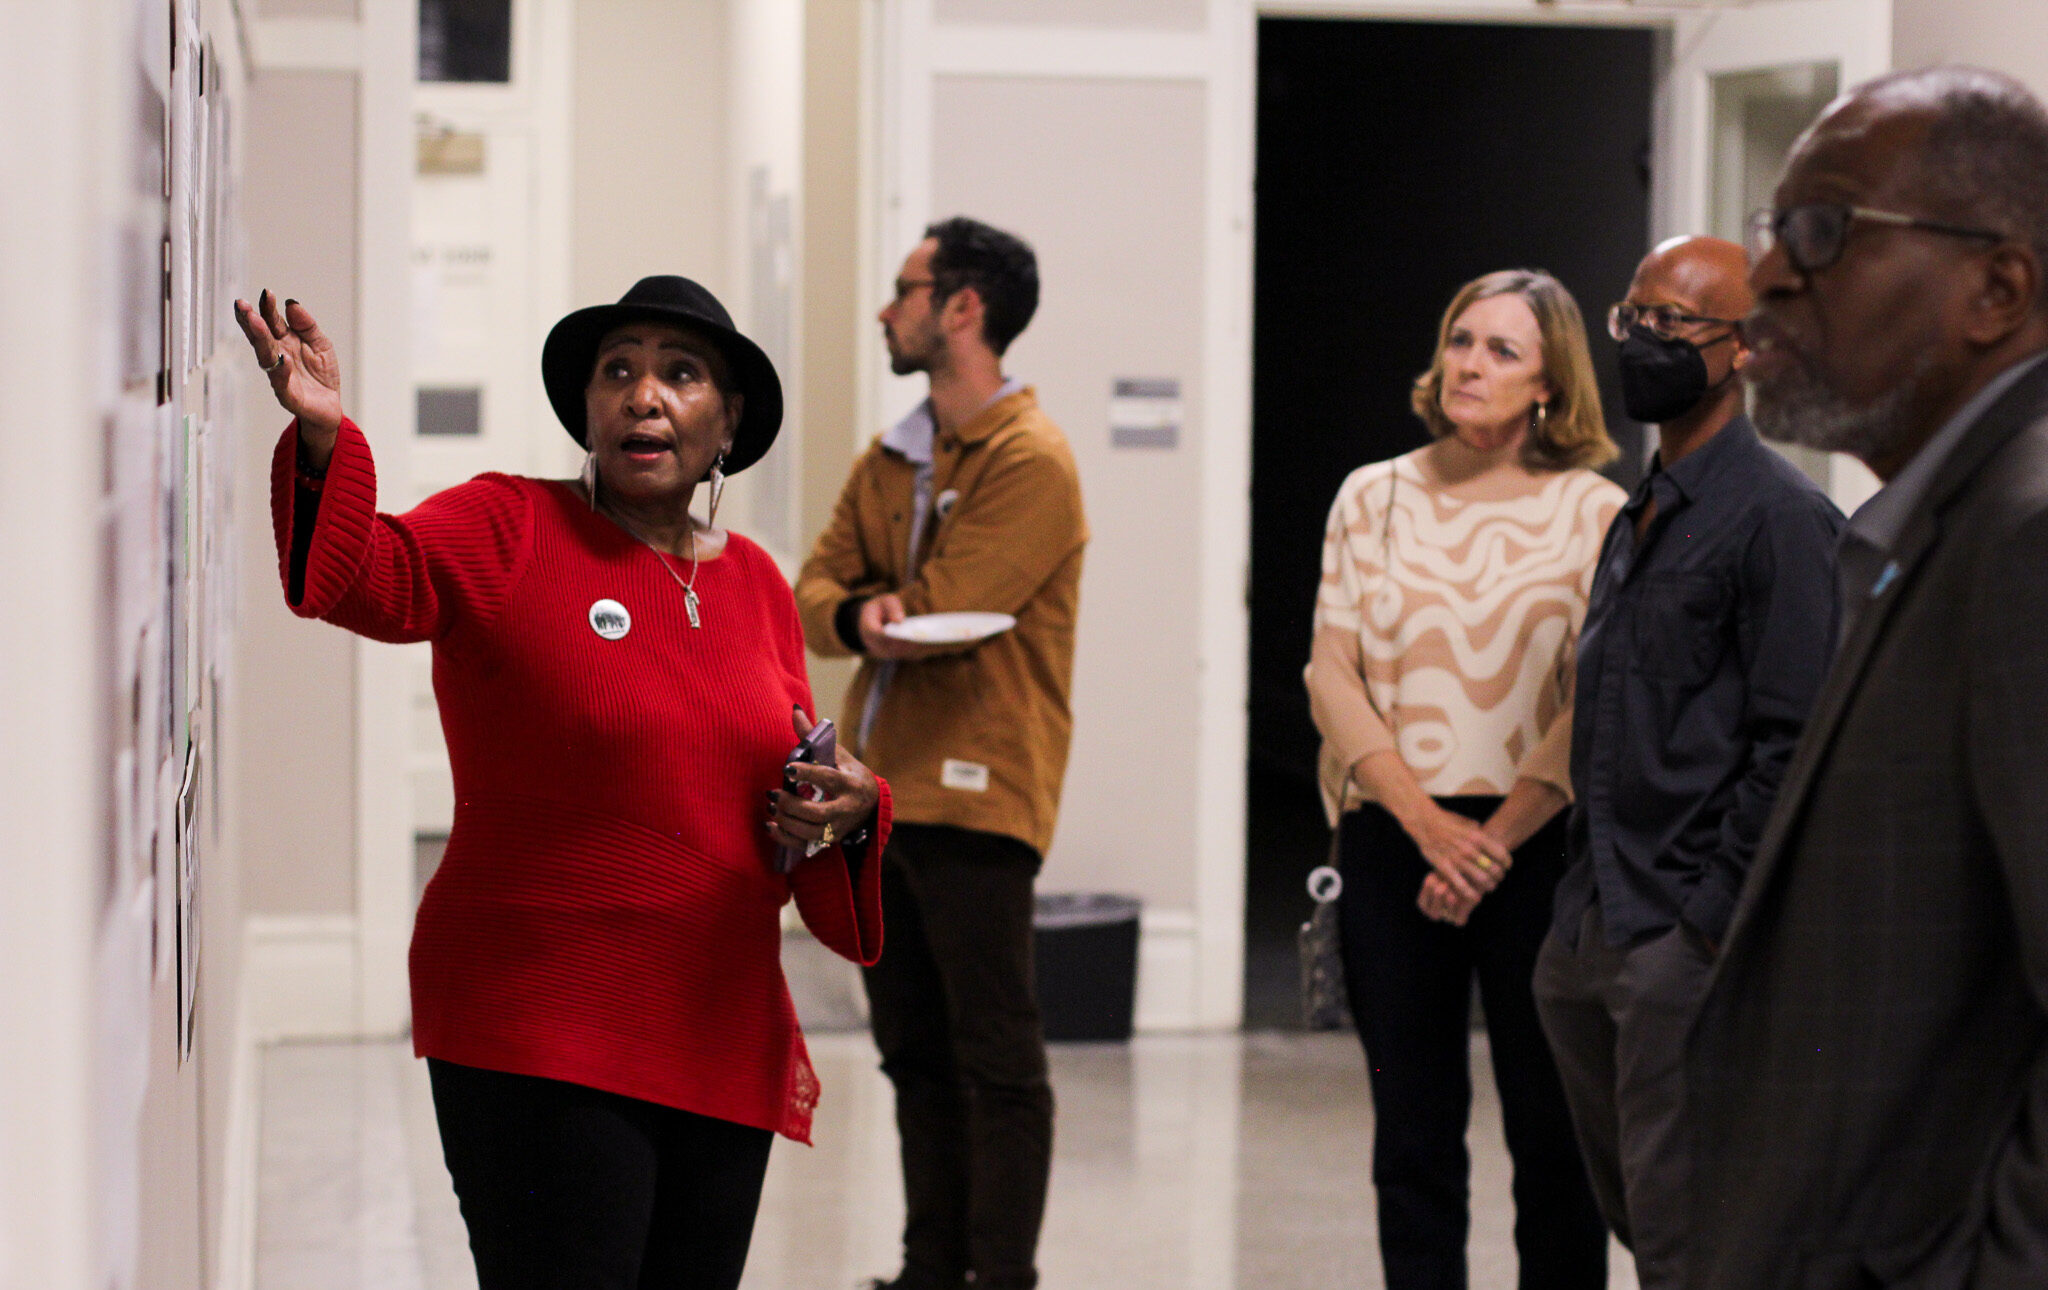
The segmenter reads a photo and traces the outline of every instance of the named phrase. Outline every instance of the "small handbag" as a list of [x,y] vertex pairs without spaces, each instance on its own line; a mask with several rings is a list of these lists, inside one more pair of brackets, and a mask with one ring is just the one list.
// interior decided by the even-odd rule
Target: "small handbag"
[[1297,932],[1304,1027],[1315,1032],[1347,1028],[1351,1020],[1342,958],[1337,901],[1344,883],[1335,865],[1336,845],[1333,837],[1331,863],[1316,867],[1307,877],[1307,890],[1315,905],[1309,918]]

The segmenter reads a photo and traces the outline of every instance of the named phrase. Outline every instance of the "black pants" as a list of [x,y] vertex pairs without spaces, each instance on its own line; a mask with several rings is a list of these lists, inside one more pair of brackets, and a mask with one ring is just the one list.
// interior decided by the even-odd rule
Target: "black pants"
[[897,824],[883,858],[882,889],[886,936],[882,959],[863,972],[883,1071],[894,1084],[907,1209],[902,1284],[908,1290],[960,1290],[972,1270],[976,1290],[1025,1290],[1036,1285],[1035,1256],[1052,1161],[1053,1101],[1032,969],[1033,882],[1040,864],[1039,854],[1021,840],[945,826]]
[[[1475,971],[1486,1018],[1513,1177],[1521,1290],[1602,1290],[1606,1284],[1606,1229],[1593,1199],[1557,1074],[1536,1014],[1531,988],[1534,964],[1551,919],[1552,894],[1565,860],[1562,823],[1554,820],[1515,853],[1515,863],[1497,889],[1482,900],[1463,929],[1426,918],[1415,903],[1429,866],[1392,817],[1374,804],[1344,816],[1340,828],[1340,918],[1348,990],[1368,1062],[1375,1114],[1373,1159],[1382,1259],[1388,1290],[1461,1290],[1465,1287],[1470,1175],[1465,1140],[1470,1107],[1469,1006]],[[1499,798],[1440,798],[1440,805],[1473,818],[1485,818]]]
[[444,1155],[467,1227],[481,1290],[735,1290],[742,1276],[772,1140],[770,1132],[564,1082],[466,1067],[430,1058],[429,1071]]

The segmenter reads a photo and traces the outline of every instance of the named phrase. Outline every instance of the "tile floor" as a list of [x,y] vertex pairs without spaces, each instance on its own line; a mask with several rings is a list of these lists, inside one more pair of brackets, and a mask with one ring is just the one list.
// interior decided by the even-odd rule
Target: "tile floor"
[[[1349,1035],[1266,1034],[1143,1038],[1126,1045],[1056,1047],[1053,1062],[1060,1113],[1055,1178],[1041,1253],[1047,1290],[1101,1287],[1194,1290],[1380,1287],[1366,1146],[1370,1112],[1359,1056]],[[265,1050],[257,1290],[474,1290],[461,1221],[439,1158],[424,1070],[404,1044],[286,1044]],[[824,1088],[813,1149],[776,1143],[745,1290],[850,1290],[861,1278],[895,1271],[895,1233],[901,1218],[889,1093],[864,1035],[846,1032],[815,1036],[811,1045]],[[1482,1038],[1475,1043],[1473,1286],[1479,1290],[1514,1286],[1507,1166]],[[1635,1290],[1629,1259],[1616,1249],[1612,1286]]]

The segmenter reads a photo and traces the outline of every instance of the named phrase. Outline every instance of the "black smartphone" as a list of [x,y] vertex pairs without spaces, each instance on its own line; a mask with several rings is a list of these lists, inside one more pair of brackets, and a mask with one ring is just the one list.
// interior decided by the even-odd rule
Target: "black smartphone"
[[[820,720],[797,744],[786,761],[786,766],[801,763],[836,766],[836,728],[830,717]],[[779,849],[777,868],[779,873],[786,874],[792,871],[798,862],[822,849],[822,844],[814,843],[805,846],[784,846]],[[823,792],[815,786],[799,781],[785,773],[785,790],[814,802],[823,798]]]

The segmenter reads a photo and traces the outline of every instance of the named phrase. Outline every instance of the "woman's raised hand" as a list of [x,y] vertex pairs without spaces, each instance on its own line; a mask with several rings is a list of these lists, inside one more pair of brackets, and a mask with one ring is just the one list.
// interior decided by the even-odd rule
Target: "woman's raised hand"
[[298,419],[301,435],[315,467],[325,467],[343,416],[338,363],[333,346],[306,307],[295,300],[280,301],[266,288],[255,306],[243,299],[235,302],[236,317],[280,405]]

